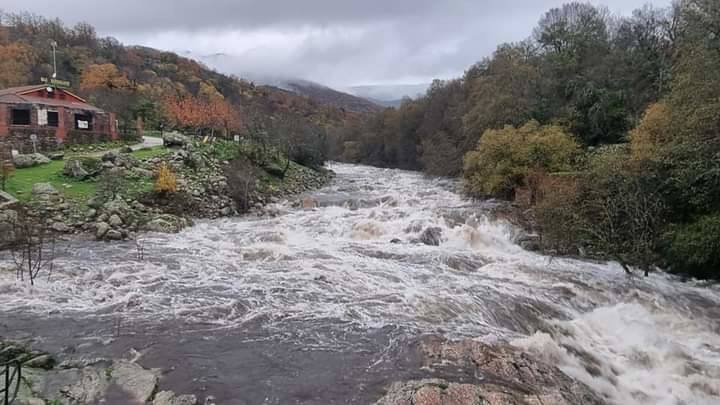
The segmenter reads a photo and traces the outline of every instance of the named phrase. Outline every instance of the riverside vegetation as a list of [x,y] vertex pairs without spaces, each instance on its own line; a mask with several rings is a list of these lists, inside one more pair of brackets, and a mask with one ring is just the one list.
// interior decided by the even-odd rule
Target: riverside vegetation
[[667,9],[645,6],[628,17],[613,16],[604,8],[577,2],[547,11],[533,31],[532,37],[519,43],[500,45],[494,54],[469,68],[461,79],[434,82],[424,96],[344,127],[333,139],[332,155],[344,161],[419,170],[435,175],[462,176],[469,196],[523,200],[547,251],[598,256],[618,260],[628,270],[634,267],[648,272],[659,266],[678,273],[704,278],[720,278],[720,68],[720,11],[715,0],[680,0]]

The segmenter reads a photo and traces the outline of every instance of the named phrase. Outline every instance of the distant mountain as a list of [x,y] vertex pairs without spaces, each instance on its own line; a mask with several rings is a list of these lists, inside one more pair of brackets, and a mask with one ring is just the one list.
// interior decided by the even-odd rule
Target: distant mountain
[[347,111],[364,113],[381,111],[383,106],[368,99],[341,92],[320,84],[304,80],[296,79],[290,79],[274,84],[280,87],[298,94],[303,95],[317,102],[334,106],[343,109]]
[[401,103],[403,98],[408,98],[415,99],[425,94],[430,83],[420,83],[418,84],[379,85],[352,86],[342,90],[354,95],[367,99],[372,100],[385,106],[398,107]]

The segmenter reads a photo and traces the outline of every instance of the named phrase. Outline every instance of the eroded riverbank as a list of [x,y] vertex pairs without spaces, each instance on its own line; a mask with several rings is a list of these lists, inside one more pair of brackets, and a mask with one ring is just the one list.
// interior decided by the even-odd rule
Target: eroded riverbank
[[[2,301],[0,335],[28,340],[48,350],[75,356],[123,356],[135,348],[144,367],[162,368],[161,386],[177,392],[216,396],[218,403],[242,404],[329,403],[369,403],[379,399],[392,382],[434,377],[459,378],[432,374],[413,348],[426,336],[508,343],[544,360],[594,389],[597,395],[617,404],[712,404],[720,399],[720,289],[681,282],[661,273],[645,278],[628,278],[618,265],[549,258],[523,250],[514,243],[516,230],[507,223],[486,219],[487,208],[462,199],[449,180],[426,178],[416,173],[337,164],[334,183],[313,194],[321,208],[307,211],[282,204],[275,207],[276,217],[207,220],[176,235],[147,234],[144,238],[145,256],[139,260],[133,243],[102,244],[79,241],[63,248],[50,282],[43,278],[34,288],[17,283],[12,273],[0,274]],[[427,228],[441,229],[440,246],[412,243]]]

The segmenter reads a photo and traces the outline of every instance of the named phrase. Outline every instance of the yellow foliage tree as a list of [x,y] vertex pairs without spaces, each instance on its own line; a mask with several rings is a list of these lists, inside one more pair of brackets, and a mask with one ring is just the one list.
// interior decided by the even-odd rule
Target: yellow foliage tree
[[630,139],[631,155],[634,160],[654,160],[658,158],[663,147],[667,145],[672,141],[671,131],[672,118],[670,109],[665,103],[659,102],[649,106],[645,113],[641,122],[630,134]]
[[521,127],[506,126],[502,129],[486,131],[482,136],[476,149],[466,154],[464,160],[464,177],[467,191],[474,195],[512,197],[515,188],[526,183],[528,175],[533,172],[557,172],[573,170],[576,161],[581,152],[580,145],[561,127],[553,125],[541,126],[537,121],[531,121]]
[[0,88],[23,85],[29,84],[31,77],[31,68],[36,62],[36,54],[31,46],[21,43],[10,43],[6,45],[0,45]]
[[177,191],[177,178],[175,174],[166,162],[164,162],[160,165],[159,169],[156,181],[155,180],[154,190],[159,193],[171,193]]

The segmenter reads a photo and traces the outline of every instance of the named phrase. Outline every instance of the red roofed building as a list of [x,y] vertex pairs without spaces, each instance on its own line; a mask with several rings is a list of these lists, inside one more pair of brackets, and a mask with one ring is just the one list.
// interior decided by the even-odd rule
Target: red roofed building
[[83,99],[67,90],[43,85],[33,85],[0,90],[0,142],[22,153],[32,153],[35,147],[38,152],[62,149],[64,145],[99,143],[118,139],[117,122],[114,114],[102,110],[89,104]]

